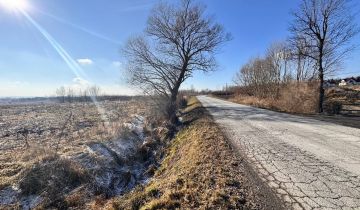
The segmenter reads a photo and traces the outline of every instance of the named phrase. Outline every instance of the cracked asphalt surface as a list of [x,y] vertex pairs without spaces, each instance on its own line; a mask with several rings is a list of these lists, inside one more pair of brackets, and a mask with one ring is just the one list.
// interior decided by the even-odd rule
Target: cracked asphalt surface
[[287,208],[300,209],[360,209],[360,129],[352,128],[318,120],[241,105],[205,96],[197,97],[222,128],[232,144],[244,154],[253,168],[259,175],[284,202]]

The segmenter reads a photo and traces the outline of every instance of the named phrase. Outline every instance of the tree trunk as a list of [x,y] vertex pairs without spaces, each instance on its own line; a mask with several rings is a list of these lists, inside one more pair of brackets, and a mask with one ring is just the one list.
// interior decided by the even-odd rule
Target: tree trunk
[[[169,122],[173,125],[177,125],[179,122],[177,115],[176,117],[176,112],[178,107],[177,106],[177,98],[181,82],[178,82],[172,90],[171,92],[171,96],[169,101],[168,102],[167,109],[167,113]],[[181,81],[180,79],[179,81]]]
[[185,73],[187,69],[188,63],[189,58],[186,58],[182,67],[182,70],[177,81],[175,85],[171,91],[171,95],[170,100],[168,104],[168,108],[167,112],[168,114],[168,118],[169,122],[173,125],[177,125],[179,122],[177,115],[176,117],[177,105],[177,98],[180,86],[184,79]]
[[323,112],[323,104],[325,95],[325,91],[323,86],[324,84],[324,77],[322,65],[319,70],[320,71],[319,74],[319,82],[320,80],[319,89],[319,97],[318,112],[321,113]]
[[320,84],[319,85],[319,98],[318,111],[319,113],[323,113],[323,105],[325,93],[324,88],[324,74],[323,61],[323,57],[324,41],[322,40],[320,40],[319,53],[319,80]]
[[172,92],[170,100],[168,103],[167,108],[167,113],[169,122],[173,125],[177,125],[179,123],[178,118],[176,115],[177,105],[176,103],[177,99],[178,90]]
[[297,55],[297,81],[299,84],[302,73],[301,60],[301,59],[300,55]]

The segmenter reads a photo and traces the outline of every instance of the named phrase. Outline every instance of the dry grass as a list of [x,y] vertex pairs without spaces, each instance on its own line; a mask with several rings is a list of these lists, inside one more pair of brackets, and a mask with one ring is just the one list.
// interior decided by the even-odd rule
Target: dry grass
[[340,107],[356,110],[360,109],[359,105],[343,105],[346,104],[360,104],[360,86],[334,87],[326,89],[325,95],[324,110],[327,115],[321,115],[317,114],[317,84],[307,84],[303,83],[297,84],[296,83],[283,86],[280,90],[278,99],[268,98],[261,98],[244,94],[240,91],[233,91],[236,93],[223,96],[219,94],[212,96],[219,98],[228,100],[237,103],[262,108],[278,111],[291,113],[314,118],[315,119],[351,127],[360,128],[359,119],[359,115],[332,115],[337,113],[342,110],[336,105],[340,104]]
[[[0,106],[0,190],[12,183],[13,181],[22,170],[41,160],[42,157],[51,155],[56,152],[64,156],[71,156],[80,152],[86,148],[86,144],[93,141],[105,141],[117,137],[122,131],[124,122],[131,120],[133,114],[145,115],[147,110],[145,101],[137,100],[132,101],[125,101],[103,102],[101,104],[106,111],[107,123],[104,122],[95,105],[86,103],[60,104],[45,104],[23,105]],[[25,136],[16,133],[24,129],[30,130],[27,136],[29,146],[27,147],[25,143]],[[68,120],[71,112],[73,116]]]
[[201,105],[196,98],[191,98],[183,116],[187,126],[179,132],[167,150],[167,153],[161,167],[155,172],[155,176],[149,184],[145,186],[140,186],[130,193],[118,198],[114,199],[106,205],[105,209],[218,209],[257,209],[260,205],[255,198],[256,197],[246,179],[244,163],[242,159],[238,157],[227,142],[224,136],[219,128]]
[[[146,101],[140,100],[133,100],[129,101],[106,101],[101,103],[105,110],[105,114],[108,122],[104,122],[96,107],[92,104],[85,103],[61,104],[39,104],[17,105],[0,105],[0,193],[8,192],[10,186],[21,189],[21,197],[27,197],[41,194],[42,200],[41,205],[45,208],[50,205],[60,208],[71,206],[77,206],[81,209],[89,199],[86,190],[71,192],[84,184],[92,184],[85,169],[75,161],[73,157],[77,157],[87,151],[91,142],[107,142],[108,140],[120,138],[126,134],[123,124],[132,120],[134,114],[145,116],[149,107],[146,106]],[[23,135],[17,136],[17,131],[25,129],[30,130],[26,137],[30,145],[26,146]],[[11,208],[0,203],[0,208]],[[72,113],[70,121],[68,113]]]
[[262,98],[254,96],[250,96],[245,94],[241,94],[241,93],[229,98],[230,101],[237,103],[263,108],[284,112],[293,113],[297,113],[306,114],[315,113],[317,108],[317,97],[316,84],[298,83],[291,83],[281,86],[279,92],[279,96],[276,98],[267,97],[269,98]]
[[64,195],[82,184],[91,182],[89,174],[87,174],[87,171],[78,164],[76,162],[61,158],[58,156],[49,156],[41,161],[35,164],[30,168],[27,169],[22,173],[20,182],[19,183],[19,187],[23,196],[36,195],[41,195],[44,200],[38,208],[42,207],[47,208],[48,206],[60,208],[66,208],[69,204],[63,199],[65,199]]
[[326,92],[327,96],[332,99],[335,99],[350,103],[353,102],[355,103],[360,102],[360,85],[352,85],[354,86],[350,86],[332,87],[327,89]]

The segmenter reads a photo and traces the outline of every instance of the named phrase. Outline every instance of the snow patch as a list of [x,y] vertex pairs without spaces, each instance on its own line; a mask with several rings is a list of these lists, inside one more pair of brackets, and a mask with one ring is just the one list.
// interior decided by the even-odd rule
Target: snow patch
[[123,124],[128,130],[136,136],[132,138],[130,135],[128,139],[120,138],[102,142],[95,142],[87,145],[85,154],[78,155],[74,159],[88,169],[94,174],[95,181],[98,188],[111,190],[111,194],[121,194],[125,190],[130,189],[136,185],[142,178],[145,168],[146,168],[143,162],[137,161],[133,157],[144,143],[146,138],[144,136],[145,117],[138,115],[133,115],[132,121]]
[[[139,154],[139,150],[147,140],[144,133],[145,121],[145,117],[138,115],[134,115],[132,120],[123,125],[134,135],[130,135],[126,140],[124,137],[107,141],[95,142],[85,145],[84,152],[75,154],[66,157],[82,165],[93,177],[95,187],[108,195],[118,195],[126,191],[131,189],[140,183],[149,182],[148,178],[144,174],[150,161],[144,161]],[[19,201],[24,209],[30,209],[34,208],[44,200],[40,195],[34,195],[21,197],[20,190],[15,187],[8,187],[0,191],[0,206],[14,204]]]

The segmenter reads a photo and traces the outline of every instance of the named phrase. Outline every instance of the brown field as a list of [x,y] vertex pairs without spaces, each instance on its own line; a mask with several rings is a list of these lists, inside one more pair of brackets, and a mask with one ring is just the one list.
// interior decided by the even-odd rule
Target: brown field
[[25,140],[26,135],[30,146],[39,145],[49,147],[54,147],[58,143],[67,145],[71,144],[72,146],[84,143],[84,139],[90,140],[99,138],[106,139],[113,137],[115,130],[123,123],[128,120],[130,116],[135,114],[144,115],[145,111],[144,105],[142,101],[125,101],[103,102],[99,105],[105,110],[104,120],[95,105],[91,103],[64,103],[29,105],[6,105],[0,106],[0,149],[13,152],[14,150],[23,149],[27,146]]
[[[143,117],[148,111],[146,99],[134,99],[126,101],[105,101],[100,103],[102,111],[92,103],[64,103],[17,105],[0,105],[0,209],[4,207],[15,206],[19,208],[26,206],[33,207],[45,200],[38,201],[31,196],[37,196],[43,193],[49,194],[49,185],[35,192],[32,185],[40,186],[42,182],[47,182],[61,180],[61,177],[48,177],[47,170],[57,170],[56,172],[50,171],[51,176],[62,176],[68,179],[74,175],[74,182],[56,186],[61,186],[65,188],[69,186],[79,186],[82,181],[81,175],[85,173],[83,169],[106,167],[110,171],[120,167],[110,168],[116,165],[126,165],[119,163],[119,152],[115,148],[126,150],[125,145],[133,143],[117,140],[127,134],[127,139],[139,139],[140,133],[136,137],[137,128],[142,129]],[[102,184],[101,178],[108,177],[109,173],[105,175],[100,171],[92,170],[95,179]],[[127,126],[133,133],[124,134],[124,123],[128,123]],[[37,180],[31,180],[33,174]],[[28,178],[29,183],[25,183]],[[72,191],[69,187],[68,192]],[[56,157],[56,161],[52,160]]]

